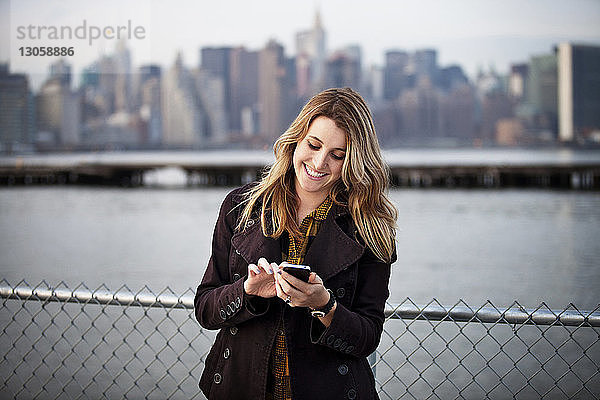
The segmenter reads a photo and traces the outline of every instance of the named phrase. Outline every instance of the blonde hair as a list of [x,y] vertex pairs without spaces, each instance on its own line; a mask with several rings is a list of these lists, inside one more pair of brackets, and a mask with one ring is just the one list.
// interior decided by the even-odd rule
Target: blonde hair
[[259,212],[262,231],[265,236],[277,238],[285,231],[297,237],[300,233],[296,215],[298,200],[295,192],[293,160],[293,155],[297,144],[303,140],[313,120],[320,116],[329,118],[346,133],[347,147],[340,180],[332,187],[330,195],[335,204],[346,206],[365,245],[381,260],[391,262],[394,246],[397,210],[386,194],[389,184],[389,168],[382,158],[371,114],[363,98],[351,88],[332,88],[319,93],[310,99],[290,126],[274,143],[275,162],[265,171],[262,178],[246,195],[244,208],[239,219],[237,228],[244,230],[256,206],[261,203]]

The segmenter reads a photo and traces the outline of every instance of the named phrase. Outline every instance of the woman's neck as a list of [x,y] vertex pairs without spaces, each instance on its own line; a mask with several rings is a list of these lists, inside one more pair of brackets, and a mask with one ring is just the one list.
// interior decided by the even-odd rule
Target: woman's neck
[[298,224],[301,224],[302,220],[320,205],[326,198],[328,194],[314,193],[316,194],[308,193],[298,193],[299,203],[297,212]]

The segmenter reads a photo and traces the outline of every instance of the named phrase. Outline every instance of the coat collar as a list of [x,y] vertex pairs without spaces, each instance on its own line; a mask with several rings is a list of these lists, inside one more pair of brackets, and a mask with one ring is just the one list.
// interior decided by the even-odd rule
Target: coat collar
[[354,225],[351,223],[347,233],[341,227],[338,222],[348,215],[347,210],[340,206],[334,205],[322,225],[308,250],[304,259],[306,264],[324,280],[325,280],[337,274],[358,260],[364,254],[364,247],[351,237],[354,231]]
[[[344,231],[337,222],[348,215],[347,209],[334,204],[331,209],[308,250],[303,262],[310,266],[312,271],[316,272],[323,280],[330,278],[357,261],[363,255],[365,248],[350,236],[354,231],[354,225],[350,224],[349,234]],[[253,220],[252,225],[247,227],[245,231],[234,234],[232,241],[234,247],[248,263],[256,263],[261,256],[271,262],[281,263],[281,243],[279,239],[274,239],[263,236],[259,220]]]
[[232,243],[237,253],[242,256],[246,262],[256,264],[259,258],[264,257],[270,262],[281,263],[281,249],[280,240],[266,237],[262,233],[260,225],[260,219],[251,219],[247,225],[246,230],[235,233],[232,238]]

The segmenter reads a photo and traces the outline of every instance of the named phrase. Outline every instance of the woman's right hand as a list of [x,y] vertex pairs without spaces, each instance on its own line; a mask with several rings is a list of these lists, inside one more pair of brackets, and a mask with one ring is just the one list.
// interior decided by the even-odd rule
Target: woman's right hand
[[257,264],[248,264],[248,276],[244,284],[244,291],[248,294],[268,298],[276,296],[276,291],[274,271],[277,271],[278,265],[274,263],[269,264],[265,258],[260,258]]

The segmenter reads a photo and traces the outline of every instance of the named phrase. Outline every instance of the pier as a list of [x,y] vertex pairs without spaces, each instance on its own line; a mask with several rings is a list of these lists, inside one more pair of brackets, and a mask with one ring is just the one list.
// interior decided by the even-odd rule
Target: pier
[[[266,166],[274,161],[271,151],[208,151],[204,152],[115,152],[4,156],[0,156],[0,186],[23,185],[85,184],[130,187],[144,186],[146,172],[175,167],[185,173],[187,186],[236,186],[250,182],[258,178]],[[393,185],[399,187],[495,188],[512,187],[527,187],[596,190],[600,189],[600,151],[554,150],[541,151],[525,150],[469,150],[397,150],[384,152],[384,157],[390,166]]]

